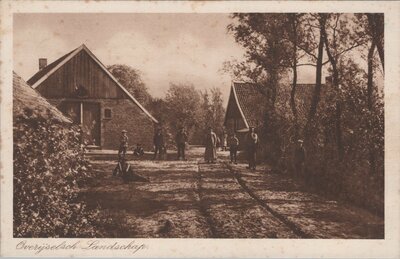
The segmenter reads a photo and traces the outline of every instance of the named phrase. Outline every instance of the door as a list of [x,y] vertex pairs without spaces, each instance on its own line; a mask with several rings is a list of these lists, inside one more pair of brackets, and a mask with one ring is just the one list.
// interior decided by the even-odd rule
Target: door
[[81,103],[77,102],[65,102],[61,104],[61,111],[75,123],[77,124],[81,124]]
[[83,103],[83,117],[82,124],[83,132],[83,136],[84,142],[85,140],[88,145],[100,146],[100,105],[97,103]]

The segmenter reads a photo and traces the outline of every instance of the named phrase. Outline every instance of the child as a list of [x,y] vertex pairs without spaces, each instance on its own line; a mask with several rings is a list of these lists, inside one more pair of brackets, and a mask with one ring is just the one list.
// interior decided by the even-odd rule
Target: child
[[126,152],[127,152],[128,144],[128,139],[127,132],[126,130],[122,130],[122,134],[120,138],[120,145],[118,153],[118,157],[120,158],[121,157],[125,158]]
[[142,156],[144,155],[144,151],[142,147],[141,148],[141,143],[140,145],[139,142],[134,150],[134,155],[137,156]]
[[239,144],[239,142],[238,137],[237,139],[235,132],[231,137],[229,141],[230,157],[231,163],[233,163],[237,164],[237,152]]
[[228,134],[224,132],[223,134],[223,138],[222,151],[227,151],[228,141]]

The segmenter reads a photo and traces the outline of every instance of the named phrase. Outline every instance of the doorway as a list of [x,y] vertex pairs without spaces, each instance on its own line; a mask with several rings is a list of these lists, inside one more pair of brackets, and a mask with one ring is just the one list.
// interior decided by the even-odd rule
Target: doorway
[[101,116],[100,111],[101,113],[100,105],[99,103],[85,102],[73,101],[69,101],[63,103],[61,107],[62,111],[69,117],[73,120],[74,123],[81,125],[83,133],[82,138],[83,142],[90,146],[100,146],[101,144],[100,134],[101,120],[100,121]]

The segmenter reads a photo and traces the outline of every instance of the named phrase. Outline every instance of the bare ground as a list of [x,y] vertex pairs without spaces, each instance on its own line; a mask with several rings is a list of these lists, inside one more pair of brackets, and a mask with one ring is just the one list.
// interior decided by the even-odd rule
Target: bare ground
[[233,165],[227,162],[227,153],[221,153],[219,161],[215,164],[206,164],[201,160],[203,148],[190,148],[187,161],[165,161],[135,160],[129,161],[137,173],[148,178],[150,182],[139,182],[123,183],[120,178],[112,177],[112,170],[115,166],[115,160],[93,160],[92,163],[99,176],[88,188],[82,190],[81,197],[92,207],[100,206],[105,213],[133,231],[115,235],[122,237],[166,238],[367,238],[384,238],[384,219],[360,208],[311,193],[300,183],[284,175],[272,173],[266,165],[259,167],[257,171],[248,171],[245,164]]

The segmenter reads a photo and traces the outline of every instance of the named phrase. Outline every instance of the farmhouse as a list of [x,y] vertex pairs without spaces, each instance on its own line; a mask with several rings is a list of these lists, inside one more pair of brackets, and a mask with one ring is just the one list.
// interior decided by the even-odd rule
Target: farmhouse
[[152,137],[158,121],[124,88],[91,51],[84,44],[61,57],[52,63],[47,65],[47,59],[39,59],[39,71],[28,80],[28,84],[59,109],[75,123],[80,124],[84,133],[83,139],[90,147],[106,149],[117,149],[119,145],[119,137],[122,130],[128,130],[129,146],[139,143],[148,150],[152,147]]

